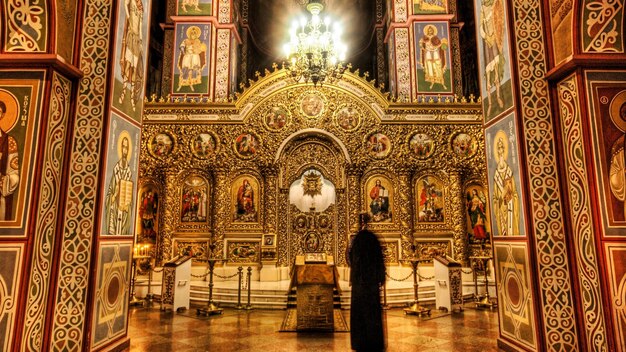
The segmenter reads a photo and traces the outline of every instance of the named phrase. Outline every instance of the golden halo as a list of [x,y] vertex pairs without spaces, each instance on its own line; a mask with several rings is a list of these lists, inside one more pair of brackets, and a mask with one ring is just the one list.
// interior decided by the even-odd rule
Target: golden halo
[[499,139],[503,139],[502,140],[504,146],[504,150],[503,155],[504,160],[507,160],[508,156],[508,138],[505,132],[501,130],[496,133],[493,143],[493,147],[494,157],[497,161],[498,152],[497,147],[497,143]]
[[621,114],[623,108],[626,113],[626,89],[614,96],[610,104],[610,116],[612,121],[616,126],[619,129],[623,132],[626,132],[626,115],[623,117]]
[[186,33],[187,37],[190,38],[191,38],[194,33],[196,34],[196,38],[199,38],[201,33],[201,29],[197,26],[191,26],[187,28]]
[[6,106],[6,110],[5,113],[0,121],[0,128],[3,132],[8,133],[16,124],[18,119],[19,111],[18,106],[19,106],[17,98],[13,94],[8,91],[0,89],[0,101],[4,102]]
[[434,25],[430,24],[424,27],[423,32],[426,35],[428,35],[428,29],[431,28],[433,29],[433,36],[438,34],[438,30],[437,29]]
[[122,130],[118,138],[117,144],[118,160],[122,158],[122,140],[125,138],[129,139],[128,140],[129,151],[128,152],[127,160],[129,163],[131,158],[132,152],[132,141],[129,133],[125,130]]

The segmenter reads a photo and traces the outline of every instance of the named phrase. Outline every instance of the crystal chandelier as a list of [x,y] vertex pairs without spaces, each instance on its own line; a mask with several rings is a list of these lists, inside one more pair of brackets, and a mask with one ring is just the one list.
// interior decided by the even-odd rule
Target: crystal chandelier
[[306,7],[311,14],[310,19],[303,18],[299,21],[294,21],[290,34],[290,41],[283,46],[287,57],[286,67],[289,71],[292,78],[297,82],[304,80],[304,82],[311,82],[315,85],[334,81],[340,78],[348,66],[344,66],[346,47],[341,41],[341,27],[336,23],[331,26],[331,20],[327,16],[322,23],[320,13],[324,7],[320,0],[310,0]]

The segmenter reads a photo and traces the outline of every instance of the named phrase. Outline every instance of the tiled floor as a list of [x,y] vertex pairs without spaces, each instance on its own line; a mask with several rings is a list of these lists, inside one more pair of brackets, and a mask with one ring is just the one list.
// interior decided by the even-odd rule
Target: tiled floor
[[[130,351],[148,351],[152,352],[167,351],[181,352],[194,351],[260,351],[264,352],[283,351],[350,351],[350,333],[308,333],[278,332],[286,312],[281,310],[263,310],[241,311],[225,308],[223,315],[214,315],[210,317],[197,317],[194,309],[182,313],[162,312],[157,308],[131,308],[129,322]],[[475,351],[497,351],[498,321],[496,311],[467,309],[462,313],[443,315],[426,320],[413,316],[405,316],[401,309],[393,309],[386,312],[386,333],[388,352],[417,351],[439,352],[454,351],[470,352]],[[344,315],[349,322],[349,310],[345,310]]]

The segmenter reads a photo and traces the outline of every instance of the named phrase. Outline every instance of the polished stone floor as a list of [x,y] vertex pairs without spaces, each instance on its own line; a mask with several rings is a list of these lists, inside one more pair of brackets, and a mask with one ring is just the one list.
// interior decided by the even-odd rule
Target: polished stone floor
[[[183,352],[192,351],[260,351],[264,352],[283,351],[350,351],[350,334],[345,332],[331,333],[309,333],[279,332],[281,325],[286,314],[283,310],[246,310],[225,309],[222,315],[214,315],[210,317],[196,316],[195,309],[180,313],[159,311],[158,305],[153,308],[130,308],[129,324],[130,351],[148,351],[152,352],[167,351]],[[416,316],[406,316],[401,309],[393,309],[386,311],[386,333],[388,352],[415,351],[441,352],[452,351],[470,352],[475,351],[497,351],[498,320],[496,311],[468,309],[461,313],[447,314],[433,314],[432,318],[420,318]],[[343,310],[344,318],[349,321],[349,310]]]

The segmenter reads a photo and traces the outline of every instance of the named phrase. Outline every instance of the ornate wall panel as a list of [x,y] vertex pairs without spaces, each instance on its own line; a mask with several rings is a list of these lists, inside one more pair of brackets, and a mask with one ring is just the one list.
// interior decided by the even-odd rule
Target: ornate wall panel
[[92,339],[91,348],[94,349],[107,343],[124,334],[127,328],[129,294],[132,253],[132,241],[128,242],[102,243],[99,249],[96,276],[95,304],[92,313]]
[[100,157],[100,146],[103,127],[106,81],[103,77],[107,71],[112,3],[105,0],[93,0],[84,3],[82,42],[80,57],[80,66],[84,75],[80,81],[77,97],[77,111],[73,129],[75,134],[71,143],[70,164],[68,171],[68,190],[66,195],[65,214],[62,242],[60,249],[59,274],[51,333],[51,350],[78,350],[82,348],[84,335],[83,331],[86,315],[86,298],[90,259],[89,255],[76,255],[80,253],[91,253],[91,236],[94,232],[95,210],[95,201],[98,190],[98,169],[97,164]]
[[218,18],[219,23],[230,23],[231,21],[231,0],[213,0],[219,2],[218,5],[219,9]]
[[17,308],[18,295],[20,295],[20,269],[22,268],[23,254],[23,245],[19,244],[0,244],[0,351],[12,351],[11,346],[14,342],[13,336],[15,328],[15,320]]
[[42,89],[46,74],[41,70],[28,71],[24,70],[0,70],[0,99],[4,104],[6,111],[0,124],[1,130],[5,132],[2,138],[3,151],[1,150],[0,162],[3,166],[3,193],[0,197],[0,225],[2,229],[0,237],[26,237],[29,230],[29,217],[34,206],[30,204],[35,159],[34,154],[37,150],[40,129]]
[[4,35],[4,51],[13,52],[45,52],[47,48],[48,32],[48,9],[52,7],[48,5],[46,0],[9,0],[4,3],[4,23],[6,23]]
[[[496,277],[496,282],[498,294],[498,307],[500,319],[500,330],[503,335],[533,350],[537,350],[536,333],[535,329],[536,325],[533,311],[534,301],[530,279],[532,273],[530,269],[526,244],[495,242],[494,246]],[[550,348],[558,347],[560,344],[555,343]]]
[[74,59],[75,37],[75,31],[77,15],[77,5],[78,1],[74,0],[68,0],[66,1],[61,1],[56,3],[56,47],[57,45],[56,52],[68,63],[72,64]]
[[407,0],[393,0],[393,12],[394,12],[392,21],[397,22],[406,22],[407,20],[408,13],[407,4]]
[[48,125],[46,129],[47,140],[45,149],[38,205],[37,220],[34,233],[32,265],[29,271],[30,275],[23,336],[29,337],[22,346],[22,350],[41,350],[48,296],[50,292],[50,276],[57,223],[61,193],[61,179],[68,120],[70,110],[71,82],[55,72],[52,76],[52,84]]
[[409,100],[411,97],[411,72],[410,57],[409,28],[398,28],[394,30],[395,38],[395,43],[396,45],[395,49],[397,80],[397,96],[402,100]]
[[527,159],[528,182],[532,207],[532,226],[537,250],[538,276],[540,284],[542,314],[545,339],[551,343],[546,347],[552,350],[570,351],[578,349],[578,332],[576,328],[572,283],[567,255],[567,243],[564,233],[561,193],[556,172],[558,168],[547,83],[544,79],[546,72],[546,54],[543,35],[544,31],[541,14],[542,2],[538,0],[513,0],[517,55],[516,59],[519,76],[519,89],[521,97],[521,111]]
[[558,87],[560,111],[560,115],[567,172],[568,193],[570,204],[570,213],[568,217],[571,223],[572,233],[572,242],[577,253],[576,258],[578,270],[579,285],[582,292],[581,296],[587,348],[591,351],[607,351],[607,345],[606,336],[607,332],[604,320],[604,310],[602,306],[601,282],[595,243],[595,237],[592,220],[592,210],[589,185],[583,140],[582,122],[580,108],[580,99],[575,76],[571,76],[561,82]]
[[626,246],[622,243],[605,243],[605,253],[607,260],[607,270],[609,279],[611,308],[613,314],[613,318],[616,347],[618,351],[622,351],[626,350]]
[[[217,37],[216,44],[215,82],[214,88],[215,92],[214,97],[215,101],[222,101],[227,99],[229,94],[229,88],[233,82],[229,82],[230,72],[230,60],[229,60],[231,52],[230,45],[231,44],[230,29],[218,29],[216,36]],[[221,12],[221,6],[220,8],[220,14]]]
[[573,21],[573,12],[574,0],[550,0],[550,10],[552,33],[552,44],[551,42],[554,58],[554,66],[557,66],[573,54],[573,35],[572,31]]
[[597,190],[600,201],[600,211],[604,236],[615,236],[623,238],[626,236],[626,191],[623,174],[625,149],[624,143],[626,128],[626,119],[624,110],[626,106],[626,71],[587,71],[586,76],[588,95],[588,105],[590,114],[594,153],[594,167],[597,180]]
[[624,0],[584,0],[581,5],[582,9],[581,14],[580,27],[581,33],[582,48],[584,52],[607,52],[624,53],[623,23],[624,19]]

